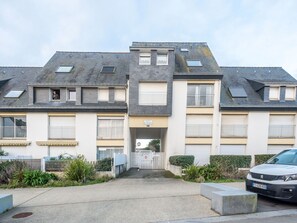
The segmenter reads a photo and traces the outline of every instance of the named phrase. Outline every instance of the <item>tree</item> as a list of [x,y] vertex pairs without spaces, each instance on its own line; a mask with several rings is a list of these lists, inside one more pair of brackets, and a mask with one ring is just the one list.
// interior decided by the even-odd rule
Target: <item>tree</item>
[[149,149],[156,152],[160,152],[160,139],[152,139],[149,143],[147,147],[144,149]]

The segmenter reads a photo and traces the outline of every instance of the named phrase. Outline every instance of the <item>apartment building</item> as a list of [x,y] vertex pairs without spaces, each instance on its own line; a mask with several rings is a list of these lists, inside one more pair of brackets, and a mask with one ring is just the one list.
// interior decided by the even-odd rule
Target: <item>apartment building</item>
[[[109,157],[114,153],[123,153],[127,155],[128,167],[167,169],[169,156],[177,154],[190,154],[195,156],[195,162],[201,165],[208,163],[210,154],[255,154],[276,153],[285,148],[296,146],[296,116],[297,112],[296,91],[297,81],[281,67],[220,67],[215,59],[206,43],[168,42],[133,42],[128,53],[90,52],[56,52],[44,67],[0,67],[0,99],[1,149],[14,156],[30,155],[37,158],[48,156],[56,156],[67,153],[73,155],[83,154],[88,160],[93,161]],[[138,139],[161,139],[161,149],[157,152],[136,150]]]

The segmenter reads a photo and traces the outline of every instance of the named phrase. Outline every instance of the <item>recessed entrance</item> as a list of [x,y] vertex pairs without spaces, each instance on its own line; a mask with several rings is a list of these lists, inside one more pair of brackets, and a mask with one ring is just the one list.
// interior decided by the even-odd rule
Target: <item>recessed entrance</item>
[[130,128],[131,136],[131,146],[130,163],[132,168],[147,169],[165,169],[165,141],[166,133],[167,129],[163,128]]

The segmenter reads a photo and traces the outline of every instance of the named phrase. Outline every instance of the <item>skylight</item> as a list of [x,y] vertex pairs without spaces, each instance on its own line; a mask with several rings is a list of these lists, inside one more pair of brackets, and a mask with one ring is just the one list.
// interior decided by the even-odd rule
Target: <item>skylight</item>
[[247,96],[247,94],[244,88],[240,86],[238,87],[229,87],[229,92],[230,92],[232,97],[235,98],[246,98]]
[[187,60],[187,66],[192,67],[198,67],[202,66],[202,65],[201,61],[197,60]]
[[180,51],[183,52],[187,52],[190,51],[186,48],[180,48]]
[[22,94],[24,91],[20,91],[12,90],[11,91],[7,93],[4,97],[5,98],[19,98]]
[[58,72],[63,73],[67,73],[71,72],[71,71],[73,68],[73,66],[61,66],[55,71]]
[[102,73],[111,74],[115,72],[115,66],[103,66],[101,72]]

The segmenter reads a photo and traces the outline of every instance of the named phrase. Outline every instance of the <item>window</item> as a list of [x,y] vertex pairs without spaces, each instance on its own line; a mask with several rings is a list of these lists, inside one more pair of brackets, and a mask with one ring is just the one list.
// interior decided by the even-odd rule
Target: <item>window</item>
[[167,105],[167,83],[161,83],[157,82],[155,83],[139,83],[139,105],[156,106],[160,105],[163,106]]
[[295,115],[270,115],[269,122],[269,138],[294,138],[295,136]]
[[122,117],[116,118],[110,118],[106,117],[108,118],[98,118],[98,127],[97,138],[100,139],[123,139],[124,124],[124,120]]
[[139,56],[139,65],[151,65],[151,54],[149,53],[140,53]]
[[98,93],[98,101],[109,101],[109,89],[107,88],[99,88]]
[[186,63],[187,61],[187,66],[190,67],[201,67],[202,65],[201,61],[197,60],[187,60]]
[[183,52],[189,52],[188,48],[180,48],[180,51]]
[[280,95],[280,91],[279,87],[270,87],[269,94],[269,100],[279,100]]
[[70,73],[72,71],[73,67],[74,66],[60,66],[56,71],[56,72],[63,73]]
[[222,115],[221,128],[221,137],[228,137],[235,138],[233,137],[246,138],[247,136],[247,122],[248,118],[247,115]]
[[125,101],[126,99],[126,94],[125,96],[126,92],[125,89],[115,89],[114,94],[114,100],[117,101]]
[[102,160],[106,158],[113,158],[113,155],[116,154],[122,154],[123,152],[123,148],[121,147],[98,147],[97,150],[97,160]]
[[188,106],[203,107],[212,107],[213,105],[213,96],[214,98],[213,91],[213,85],[188,85],[187,100],[187,104]]
[[26,136],[26,118],[24,117],[2,117],[1,122],[2,120],[2,137],[5,138],[25,138]]
[[157,56],[157,63],[155,64],[160,65],[168,65],[168,54],[164,53],[165,54],[158,53]]
[[69,89],[68,92],[68,101],[76,101],[76,90],[74,89]]
[[195,157],[194,164],[202,165],[209,164],[209,161],[211,153],[211,145],[186,145],[185,148],[185,154],[188,155],[192,155]]
[[285,100],[295,100],[296,98],[296,88],[294,87],[286,87],[285,98]]
[[54,101],[59,101],[60,99],[60,89],[52,89],[51,92],[51,99]]
[[229,87],[229,91],[232,97],[235,98],[246,98],[247,96],[247,94],[245,90],[242,86],[237,86],[239,87]]
[[101,72],[102,73],[111,74],[115,73],[115,67],[113,66],[103,66]]
[[60,117],[52,116],[50,117],[49,118],[49,138],[52,139],[75,139],[75,117]]
[[245,155],[246,147],[246,145],[221,145],[220,148],[220,155]]
[[4,97],[5,98],[18,98],[22,95],[24,91],[23,90],[21,91],[11,90],[11,91],[7,93]]
[[212,115],[187,115],[186,124],[186,137],[212,137]]

